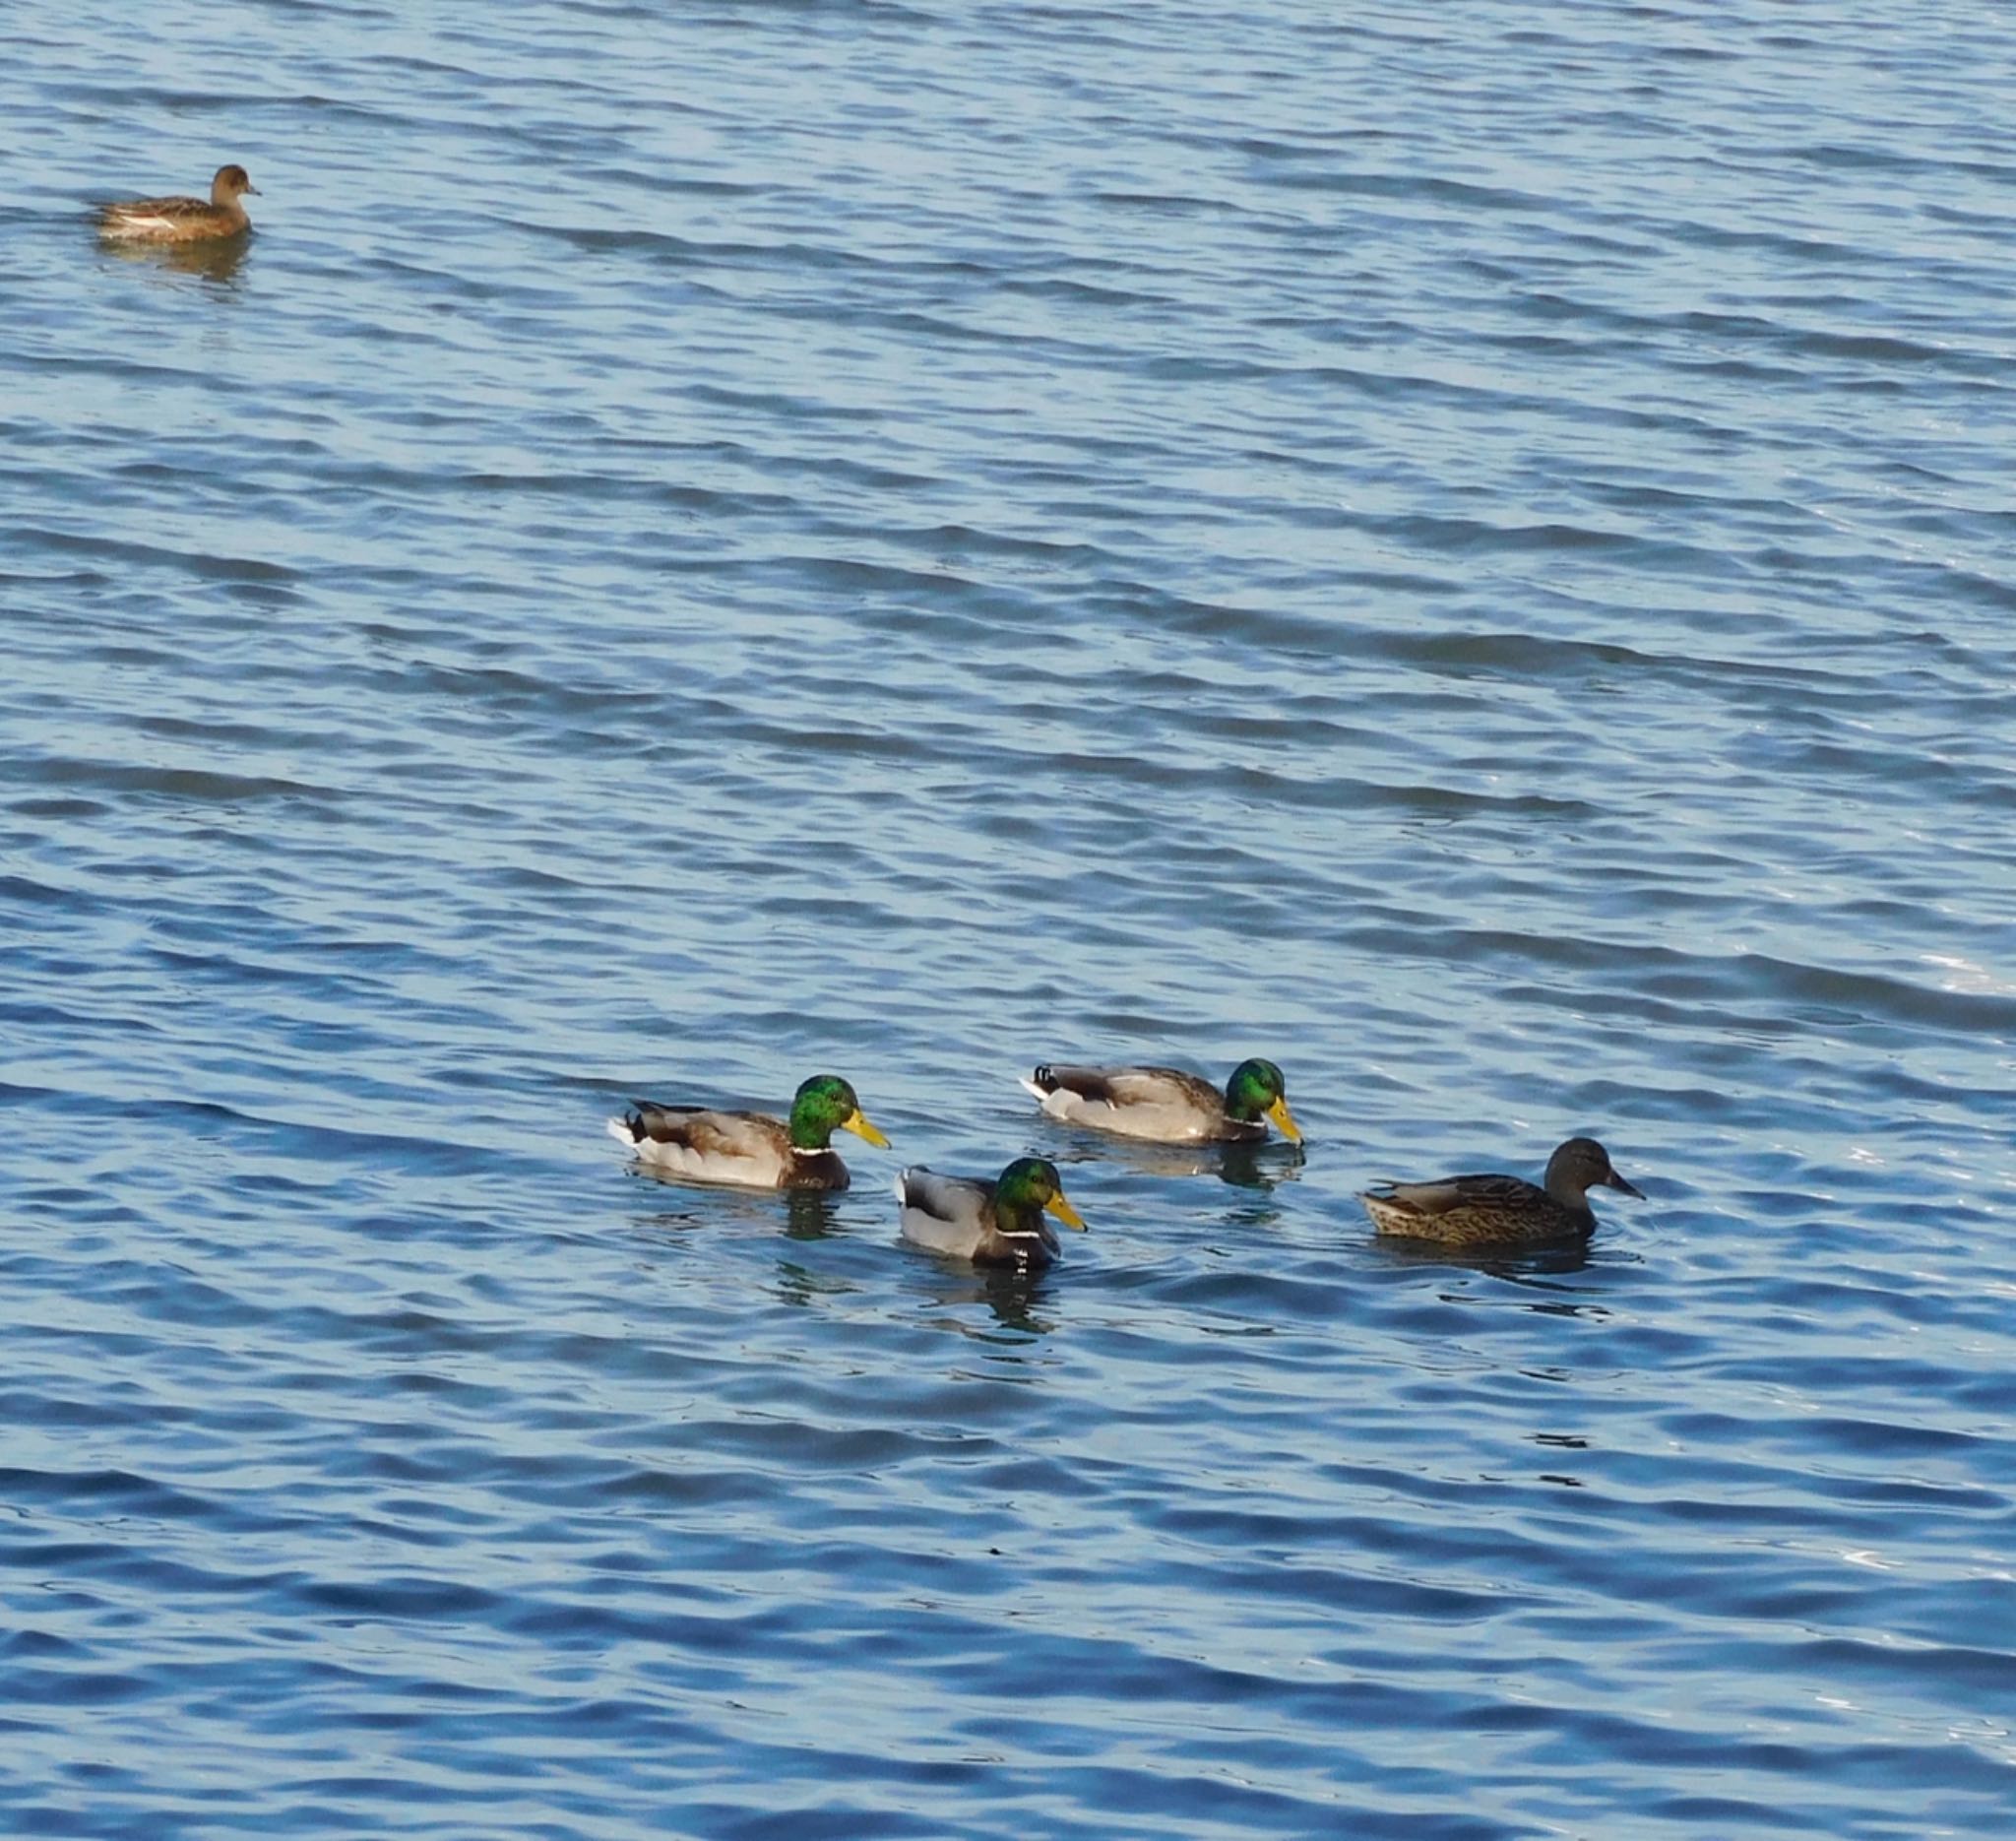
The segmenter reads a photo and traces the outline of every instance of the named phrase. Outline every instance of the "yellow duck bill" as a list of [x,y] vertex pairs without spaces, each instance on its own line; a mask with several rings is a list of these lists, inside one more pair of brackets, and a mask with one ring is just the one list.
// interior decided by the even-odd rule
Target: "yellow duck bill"
[[857,1109],[842,1124],[842,1128],[857,1135],[871,1144],[883,1148],[890,1148],[890,1140]]
[[1046,1212],[1066,1226],[1079,1231],[1087,1231],[1087,1225],[1069,1201],[1059,1191],[1045,1205]]
[[1285,1096],[1277,1099],[1267,1108],[1266,1115],[1289,1140],[1295,1143],[1303,1142],[1303,1134],[1291,1112]]

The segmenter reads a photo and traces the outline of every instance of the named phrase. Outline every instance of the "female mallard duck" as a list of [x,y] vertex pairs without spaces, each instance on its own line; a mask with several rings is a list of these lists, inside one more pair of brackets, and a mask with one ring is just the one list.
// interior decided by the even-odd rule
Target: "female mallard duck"
[[1123,1135],[1163,1142],[1253,1142],[1266,1138],[1265,1116],[1292,1141],[1300,1143],[1302,1135],[1288,1107],[1282,1070],[1272,1061],[1251,1057],[1235,1067],[1222,1094],[1196,1075],[1162,1066],[1039,1066],[1023,1085],[1038,1098],[1045,1113],[1054,1118]]
[[1043,1217],[1046,1212],[1073,1229],[1085,1230],[1086,1224],[1064,1196],[1057,1169],[1044,1159],[1021,1158],[1009,1164],[994,1181],[938,1174],[922,1167],[907,1168],[896,1178],[902,1232],[905,1238],[933,1251],[982,1264],[1039,1268],[1048,1264],[1059,1250],[1059,1238]]
[[640,1163],[658,1171],[698,1181],[763,1188],[846,1190],[850,1180],[847,1167],[829,1142],[834,1129],[845,1129],[886,1149],[890,1141],[863,1115],[851,1085],[838,1076],[820,1075],[806,1080],[796,1092],[788,1121],[766,1114],[634,1101],[631,1114],[606,1121],[612,1135],[635,1151]]
[[104,206],[99,213],[99,233],[110,238],[181,243],[234,236],[250,229],[250,218],[238,200],[244,195],[258,195],[244,167],[234,163],[220,167],[215,175],[209,202],[188,195],[120,202]]
[[1591,1137],[1576,1137],[1563,1142],[1549,1158],[1542,1187],[1507,1174],[1466,1174],[1425,1182],[1385,1184],[1359,1197],[1380,1234],[1477,1246],[1505,1245],[1589,1237],[1597,1221],[1586,1199],[1588,1188],[1601,1183],[1644,1200],[1643,1192],[1615,1172],[1604,1147]]

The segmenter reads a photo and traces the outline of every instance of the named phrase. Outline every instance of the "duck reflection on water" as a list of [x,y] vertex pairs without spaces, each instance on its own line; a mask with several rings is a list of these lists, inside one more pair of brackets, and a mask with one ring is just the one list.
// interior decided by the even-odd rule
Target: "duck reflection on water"
[[[1058,1326],[1058,1318],[1044,1307],[1057,1304],[1065,1289],[1055,1268],[1024,1269],[1004,1266],[939,1267],[926,1284],[925,1311],[933,1326],[992,1345],[1013,1346],[1049,1336]],[[991,1324],[971,1314],[975,1305],[984,1305],[991,1316]]]
[[1307,1155],[1300,1144],[1279,1141],[1195,1144],[1166,1144],[1102,1136],[1083,1154],[1063,1161],[1118,1166],[1133,1174],[1157,1180],[1175,1180],[1209,1175],[1236,1188],[1264,1191],[1300,1178]]
[[233,286],[252,246],[252,238],[242,236],[186,243],[104,241],[99,245],[107,259],[127,263],[177,276],[191,276],[221,286]]

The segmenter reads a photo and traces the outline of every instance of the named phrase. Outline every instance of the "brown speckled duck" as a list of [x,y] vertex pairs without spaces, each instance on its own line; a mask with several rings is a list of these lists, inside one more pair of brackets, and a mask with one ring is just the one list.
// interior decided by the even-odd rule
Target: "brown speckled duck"
[[115,240],[183,243],[220,239],[239,235],[251,229],[249,216],[239,202],[242,195],[258,195],[244,167],[233,163],[220,167],[214,178],[209,202],[185,195],[119,202],[104,206],[99,214],[99,234]]
[[1564,1142],[1550,1155],[1542,1186],[1508,1174],[1463,1174],[1425,1182],[1384,1184],[1359,1196],[1380,1234],[1477,1247],[1507,1246],[1588,1237],[1597,1225],[1586,1191],[1601,1184],[1643,1199],[1643,1192],[1616,1173],[1605,1148],[1593,1138],[1577,1137]]

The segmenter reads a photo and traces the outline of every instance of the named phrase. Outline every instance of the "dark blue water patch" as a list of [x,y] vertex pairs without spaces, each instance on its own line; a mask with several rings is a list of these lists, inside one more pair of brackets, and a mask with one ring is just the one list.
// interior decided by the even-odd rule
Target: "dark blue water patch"
[[78,552],[113,558],[123,565],[163,564],[200,581],[288,586],[298,581],[293,571],[253,558],[213,555],[202,551],[189,551],[102,536],[84,536],[44,527],[27,529],[16,534],[22,540],[38,548],[63,553]]

